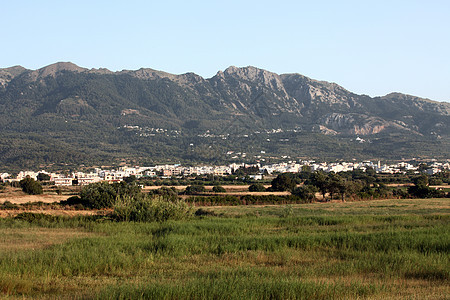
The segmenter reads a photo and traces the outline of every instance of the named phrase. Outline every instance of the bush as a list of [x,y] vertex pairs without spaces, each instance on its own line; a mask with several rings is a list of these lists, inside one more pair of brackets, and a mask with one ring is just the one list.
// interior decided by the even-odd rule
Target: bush
[[222,186],[219,185],[217,185],[213,187],[212,191],[215,193],[226,193],[225,187],[224,189]]
[[54,221],[58,219],[58,217],[47,214],[41,213],[36,213],[24,212],[15,216],[14,219],[18,220],[22,220],[31,223],[38,221],[54,222]]
[[442,185],[445,183],[441,180],[443,179],[432,177],[434,178],[430,178],[429,181],[429,185]]
[[88,185],[83,188],[80,194],[81,199],[80,203],[88,207],[96,209],[112,208],[114,204],[117,197],[128,196],[135,198],[141,197],[142,195],[140,187],[134,183],[127,184],[126,182],[122,182],[118,183],[110,184],[106,182],[100,182],[94,183]]
[[444,191],[435,189],[436,188],[431,188],[427,186],[411,186],[409,187],[408,188],[408,192],[412,197],[419,198],[441,198],[446,197],[446,195]]
[[281,174],[276,177],[276,178],[272,180],[271,185],[271,190],[274,191],[289,191],[293,190],[296,186],[296,182],[291,179],[288,174]]
[[149,193],[149,195],[157,195],[162,196],[165,198],[169,198],[173,200],[176,200],[178,197],[178,193],[175,187],[167,188],[169,187],[162,187],[160,188],[155,190],[151,190]]
[[263,184],[259,183],[255,183],[257,184],[253,184],[249,186],[249,191],[252,192],[265,192],[266,190],[266,189]]
[[91,208],[98,209],[107,208],[111,208],[114,204],[115,200],[117,196],[117,193],[113,186],[106,182],[101,182],[97,183],[93,183],[83,187],[81,193],[80,192],[81,201]]
[[200,208],[195,212],[195,216],[217,216],[217,215],[214,211],[206,210],[202,208]]
[[318,188],[312,185],[305,185],[298,187],[293,190],[292,194],[301,198],[302,199],[306,200],[309,202],[313,202],[315,199],[315,195],[319,190]]
[[40,181],[49,181],[51,179],[50,175],[43,173],[39,173],[37,176],[37,180]]
[[114,205],[114,209],[113,216],[116,220],[121,221],[148,222],[154,222],[152,221],[163,222],[169,220],[178,220],[187,218],[192,215],[192,208],[182,200],[171,201],[161,196],[155,196],[151,197],[149,196],[136,198],[129,196],[125,196],[121,197],[118,197]]
[[43,193],[43,190],[41,184],[33,179],[29,177],[23,179],[19,182],[20,186],[25,193],[32,195],[38,195]]
[[14,204],[9,201],[4,201],[3,204],[0,205],[0,209],[4,210],[8,210],[17,209],[20,207],[18,205]]
[[407,191],[400,188],[392,190],[393,196],[398,197],[404,199],[408,198],[409,197],[409,193]]
[[204,186],[202,185],[190,185],[189,187],[188,185],[184,193],[187,195],[194,195],[206,192],[206,190]]
[[83,201],[80,197],[76,196],[72,196],[65,200],[60,201],[60,204],[63,205],[75,206],[78,209],[84,209],[85,206],[89,206],[89,204],[85,201]]

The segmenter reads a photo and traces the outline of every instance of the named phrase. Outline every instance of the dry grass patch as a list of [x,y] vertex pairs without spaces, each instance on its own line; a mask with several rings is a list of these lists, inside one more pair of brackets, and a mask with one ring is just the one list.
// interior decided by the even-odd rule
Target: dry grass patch
[[100,211],[94,210],[75,210],[55,209],[33,209],[29,210],[0,210],[0,218],[14,217],[21,213],[27,212],[30,213],[43,213],[54,216],[76,217],[77,216],[87,216],[96,215],[100,213],[101,211],[104,215],[105,214],[112,211],[110,210],[104,210]]
[[61,244],[73,238],[78,238],[90,236],[93,234],[75,229],[57,228],[42,228],[36,227],[34,228],[6,228],[0,229],[0,252],[3,251],[32,250],[45,248],[55,244]]
[[32,202],[39,202],[48,203],[59,202],[62,200],[66,200],[71,196],[65,195],[50,195],[46,194],[40,195],[28,195],[21,192],[22,193],[18,193],[3,195],[0,198],[0,202],[3,202],[8,201],[14,204],[22,204]]

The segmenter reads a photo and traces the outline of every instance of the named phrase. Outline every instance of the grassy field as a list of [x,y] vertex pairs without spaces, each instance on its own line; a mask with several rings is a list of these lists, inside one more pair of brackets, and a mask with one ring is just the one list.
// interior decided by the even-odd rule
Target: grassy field
[[204,216],[188,220],[163,223],[117,223],[103,218],[83,217],[42,217],[31,221],[8,218],[0,219],[0,297],[23,298],[147,299],[257,299],[261,298],[280,299],[448,299],[450,292],[449,280],[450,274],[450,199],[419,199],[415,200],[385,200],[344,203],[322,203],[280,206],[203,207]]

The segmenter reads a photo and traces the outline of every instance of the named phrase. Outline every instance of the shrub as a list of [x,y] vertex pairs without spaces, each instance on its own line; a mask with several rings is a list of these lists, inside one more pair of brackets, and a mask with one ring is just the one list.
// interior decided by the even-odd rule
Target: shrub
[[442,185],[444,184],[442,179],[433,177],[434,178],[430,178],[429,181],[429,185]]
[[40,181],[49,181],[51,179],[50,175],[43,173],[39,173],[37,176],[37,180]]
[[405,199],[406,197],[407,199],[409,195],[408,192],[400,188],[392,190],[393,196]]
[[149,195],[158,195],[162,196],[166,198],[171,198],[169,199],[176,200],[178,197],[178,193],[175,187],[167,188],[169,187],[162,187],[160,188],[155,190],[151,190],[149,193]]
[[187,195],[194,195],[198,194],[203,193],[206,191],[205,187],[202,185],[190,185],[189,187],[188,185],[184,193]]
[[266,189],[263,184],[259,183],[256,183],[249,186],[249,191],[252,192],[265,192],[266,190]]
[[127,184],[126,182],[122,182],[118,183],[110,184],[106,182],[100,182],[94,183],[88,185],[83,188],[80,194],[81,199],[80,203],[88,207],[96,209],[112,208],[114,204],[117,197],[128,196],[135,198],[141,197],[142,195],[140,187],[134,183]]
[[280,215],[281,218],[286,218],[290,217],[294,215],[294,211],[292,206],[290,205],[286,205],[286,206],[283,210]]
[[20,186],[25,193],[32,195],[38,195],[43,193],[43,190],[41,184],[33,179],[29,177],[23,179],[19,182]]
[[312,185],[306,185],[295,188],[293,191],[293,195],[297,196],[303,199],[309,201],[307,202],[312,202],[315,198],[315,194],[317,193],[319,189],[316,187]]
[[289,191],[293,190],[296,186],[296,182],[291,179],[288,174],[281,174],[276,177],[276,178],[272,180],[271,185],[271,190],[274,191]]
[[175,201],[171,201],[161,196],[153,196],[139,197],[135,198],[130,196],[121,196],[123,197],[118,197],[114,205],[113,217],[117,220],[122,221],[147,222],[154,222],[152,221],[163,222],[169,220],[177,220],[184,219],[192,215],[192,208],[182,200],[178,199]]
[[85,206],[89,206],[89,204],[85,201],[83,201],[80,197],[76,196],[72,196],[68,198],[68,199],[60,201],[60,204],[63,205],[75,206],[78,209],[84,209]]
[[14,219],[26,221],[30,223],[32,223],[38,221],[45,221],[52,222],[58,219],[57,217],[48,214],[40,213],[36,213],[24,212],[15,216]]
[[199,208],[199,209],[195,211],[195,216],[217,216],[217,215],[214,211],[206,210],[202,208]]
[[99,209],[106,208],[111,208],[114,204],[116,196],[117,198],[117,193],[113,186],[106,182],[101,182],[97,183],[93,183],[88,185],[83,188],[80,194],[81,201],[91,208]]
[[3,204],[0,205],[0,209],[7,210],[18,209],[19,207],[18,205],[14,204],[9,201],[4,201]]
[[215,193],[226,193],[225,187],[224,189],[222,186],[219,185],[217,185],[213,187],[212,191]]

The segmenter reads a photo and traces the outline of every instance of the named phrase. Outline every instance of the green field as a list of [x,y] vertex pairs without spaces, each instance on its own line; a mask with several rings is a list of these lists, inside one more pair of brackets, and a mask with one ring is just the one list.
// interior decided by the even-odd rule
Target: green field
[[75,217],[71,218],[53,217],[22,220],[7,218],[0,220],[0,297],[23,298],[91,298],[134,299],[142,298],[167,299],[360,299],[448,299],[450,292],[450,199],[411,199],[337,203],[321,203],[278,206],[203,207],[204,215],[185,220],[160,223],[121,223],[102,218]]

